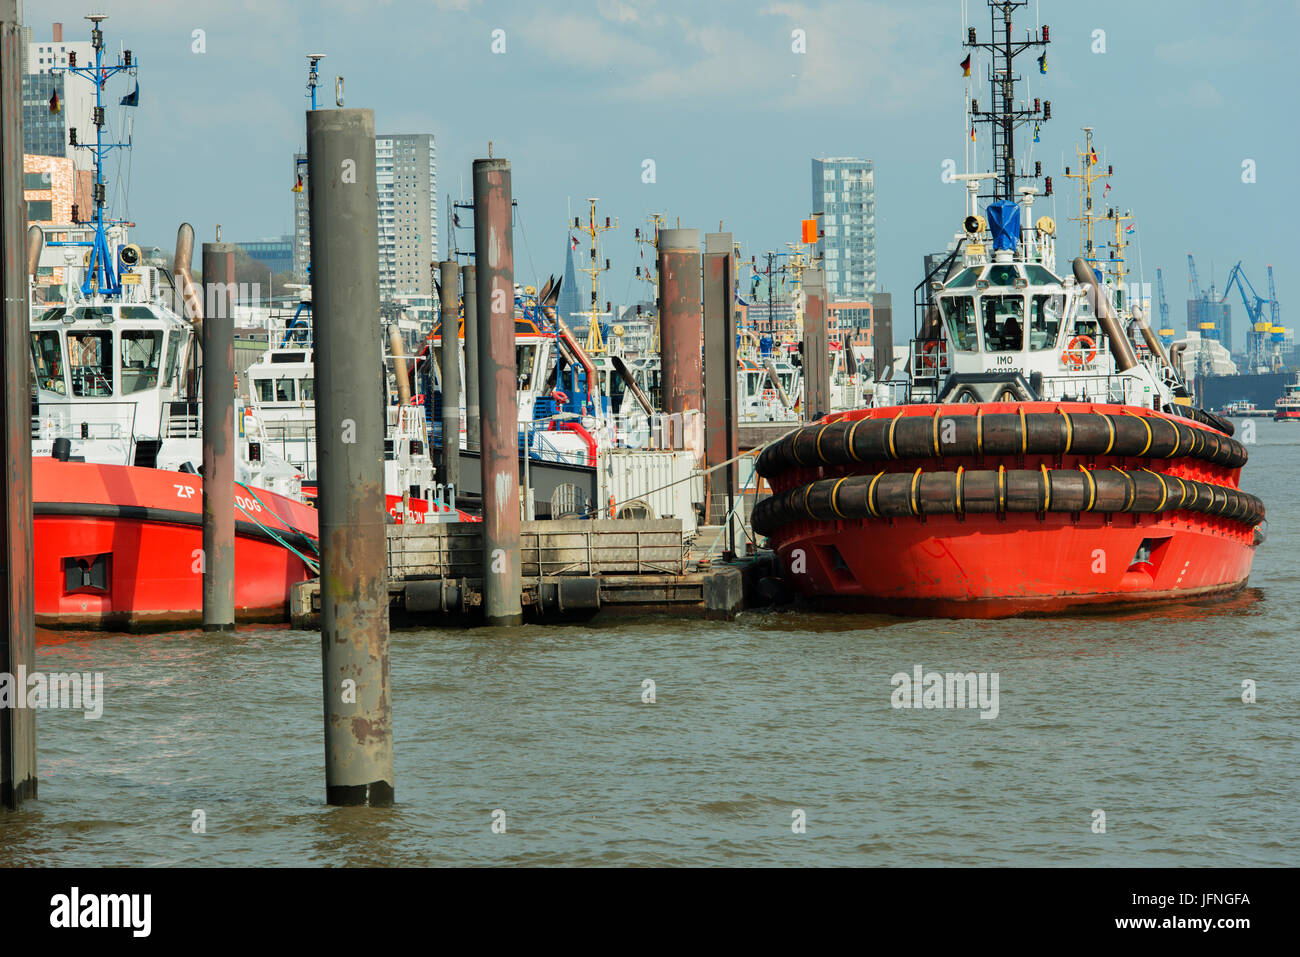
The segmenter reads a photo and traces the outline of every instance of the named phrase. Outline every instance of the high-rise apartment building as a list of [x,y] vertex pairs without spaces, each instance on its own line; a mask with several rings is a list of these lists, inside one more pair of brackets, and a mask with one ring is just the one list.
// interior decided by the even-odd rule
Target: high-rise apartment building
[[819,218],[821,235],[816,246],[816,254],[822,261],[828,297],[832,299],[859,300],[876,291],[876,271],[873,162],[869,160],[839,157],[812,160],[812,211]]
[[432,291],[431,264],[439,259],[438,239],[435,141],[431,134],[382,135],[376,138],[377,181],[379,208],[380,298],[411,295],[430,295]]
[[[409,296],[429,296],[433,294],[431,266],[439,258],[435,139],[431,134],[376,135],[377,243],[380,296],[384,301]],[[310,259],[309,183],[305,154],[297,153],[294,159],[294,182],[301,182],[303,191],[294,193],[294,223],[293,265],[296,281],[307,282]]]

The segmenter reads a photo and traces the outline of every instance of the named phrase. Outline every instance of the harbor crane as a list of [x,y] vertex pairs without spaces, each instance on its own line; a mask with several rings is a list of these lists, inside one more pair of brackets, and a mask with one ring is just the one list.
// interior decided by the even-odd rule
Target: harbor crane
[[1273,268],[1270,263],[1267,268],[1269,299],[1270,306],[1271,324],[1275,329],[1280,327],[1280,305],[1277,298],[1275,289]]
[[1192,253],[1188,253],[1187,257],[1189,274],[1189,281],[1193,299],[1198,300],[1202,298],[1202,294],[1200,288],[1196,269]]
[[1170,324],[1169,309],[1165,294],[1162,271],[1158,267],[1156,271],[1157,287],[1157,296],[1160,322],[1159,333],[1166,346],[1171,344],[1174,334],[1174,330]]
[[1267,356],[1272,324],[1263,320],[1264,307],[1270,300],[1259,295],[1242,269],[1242,264],[1240,260],[1230,271],[1220,303],[1226,303],[1235,282],[1240,295],[1249,321],[1247,329],[1247,358],[1249,368],[1253,371],[1271,366]]

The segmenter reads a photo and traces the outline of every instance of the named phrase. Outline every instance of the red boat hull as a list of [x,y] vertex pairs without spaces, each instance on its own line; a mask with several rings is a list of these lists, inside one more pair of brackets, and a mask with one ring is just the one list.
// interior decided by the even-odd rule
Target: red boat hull
[[[1246,586],[1254,554],[1253,533],[1229,521],[1177,513],[1155,520],[1146,516],[1118,516],[1108,523],[1102,515],[1067,516],[972,516],[844,521],[784,529],[777,551],[791,584],[804,595],[844,610],[876,611],[925,617],[995,618],[1087,608],[1095,611],[1127,605],[1228,594]],[[1148,562],[1129,566],[1143,539],[1163,539]]]
[[[1187,510],[1149,514],[1081,512],[930,514],[821,521],[801,520],[782,525],[769,536],[787,583],[818,606],[925,617],[992,618],[1082,610],[1090,611],[1230,594],[1246,586],[1260,534],[1243,522]],[[1018,456],[889,461],[881,464],[886,470],[910,473],[915,469],[1080,468],[1152,468],[1168,474],[1236,489],[1239,470],[1186,458],[1165,461],[1109,456],[1033,455]],[[919,405],[889,409],[859,410],[821,420],[974,414],[977,407]],[[1089,403],[1028,403],[984,406],[995,411],[1124,413],[1124,407]],[[876,469],[825,466],[796,470],[769,479],[775,493],[818,479]]]
[[[34,561],[37,625],[52,628],[154,629],[202,623],[202,479],[199,475],[142,468],[61,461],[42,457],[33,459],[34,499]],[[271,532],[310,557],[317,538],[317,513],[310,507],[263,490],[250,491],[236,485],[235,602],[238,621],[287,621],[290,586],[314,576],[302,559],[273,537]]]

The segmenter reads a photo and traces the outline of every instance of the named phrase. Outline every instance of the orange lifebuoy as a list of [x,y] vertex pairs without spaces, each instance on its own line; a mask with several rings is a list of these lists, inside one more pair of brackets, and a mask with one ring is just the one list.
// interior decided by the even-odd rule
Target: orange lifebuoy
[[938,368],[939,360],[939,355],[942,350],[942,346],[941,341],[936,339],[928,342],[922,347],[921,362],[921,369],[928,371],[933,371]]
[[[1063,363],[1076,369],[1080,369],[1092,363],[1097,353],[1095,341],[1087,335],[1077,335],[1070,340],[1062,357]],[[1083,347],[1086,343],[1086,355]]]

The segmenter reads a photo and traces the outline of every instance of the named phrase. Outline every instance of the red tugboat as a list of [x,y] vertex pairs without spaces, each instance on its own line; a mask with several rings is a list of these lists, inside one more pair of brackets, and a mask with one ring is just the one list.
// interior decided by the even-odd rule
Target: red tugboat
[[1297,381],[1287,385],[1283,395],[1276,400],[1274,417],[1275,421],[1300,421],[1300,374],[1297,374]]
[[[95,83],[95,139],[83,147],[94,151],[96,191],[93,220],[48,227],[29,237],[28,268],[32,302],[30,329],[33,417],[34,576],[37,624],[51,628],[148,628],[202,622],[202,481],[194,466],[202,460],[193,354],[202,304],[188,272],[193,247],[193,229],[182,226],[173,273],[143,264],[139,247],[127,243],[125,224],[104,221],[103,161],[108,150],[126,145],[104,143],[102,98],[108,78],[137,68],[126,53],[116,64],[105,61],[101,15],[91,19],[94,62],[57,69]],[[289,587],[315,574],[317,512],[301,500],[301,474],[273,453],[257,411],[235,404],[236,436],[236,556],[235,607],[239,621],[287,619]],[[39,287],[44,302],[37,303],[36,276],[41,265],[64,271],[62,286]],[[192,321],[181,317],[167,302],[179,288]]]
[[[34,457],[34,561],[38,625],[54,628],[138,629],[199,624],[202,619],[202,479],[195,473]],[[287,618],[289,586],[313,576],[317,552],[317,514],[315,509],[287,497],[237,484],[234,507],[236,518],[236,554],[235,608],[239,621],[279,621]]]
[[[970,204],[956,251],[919,286],[910,379],[894,390],[879,382],[872,408],[827,415],[765,449],[757,466],[774,493],[752,512],[754,530],[768,536],[791,586],[823,607],[954,618],[991,618],[1224,595],[1245,587],[1256,546],[1263,541],[1264,505],[1237,485],[1247,454],[1227,421],[1190,406],[1185,388],[1159,341],[1136,312],[1125,333],[1116,310],[1120,291],[1103,286],[1089,259],[1075,259],[1072,277],[1054,273],[1054,225],[1047,216],[1028,228],[1036,186],[1021,187],[1016,203],[1013,141],[995,137],[995,174],[966,175]],[[995,24],[995,57],[995,105],[1014,101],[1001,87],[1016,50],[1046,44],[1047,32],[1013,46],[1009,23]],[[983,179],[994,180],[995,191],[983,217],[975,214],[976,193]],[[1008,130],[1019,116],[981,113]],[[995,18],[1022,4],[997,2]]]

